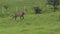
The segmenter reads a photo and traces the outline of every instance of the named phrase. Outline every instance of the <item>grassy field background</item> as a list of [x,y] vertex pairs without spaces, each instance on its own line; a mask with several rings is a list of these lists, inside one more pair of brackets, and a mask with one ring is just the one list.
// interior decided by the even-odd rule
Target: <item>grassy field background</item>
[[[60,34],[60,25],[59,16],[60,10],[58,10],[55,12],[53,12],[53,9],[50,9],[53,7],[46,4],[47,0],[0,0],[0,34]],[[18,16],[18,20],[17,18],[16,22],[13,18],[12,20],[12,16],[9,15],[13,13],[12,12],[16,11],[16,7],[18,7],[20,9],[24,7],[25,6],[28,10],[28,11],[25,16],[25,19],[24,20],[20,20]],[[42,10],[42,14],[36,14],[38,15],[34,14],[33,6],[34,7],[35,6],[39,6]],[[6,11],[5,12],[6,17],[3,18],[1,15],[2,15],[2,6],[5,5],[5,4],[9,6],[9,9]],[[58,8],[59,7],[60,7],[59,5]],[[4,11],[4,10],[3,9],[3,11]],[[60,9],[60,8],[59,8],[59,9]]]

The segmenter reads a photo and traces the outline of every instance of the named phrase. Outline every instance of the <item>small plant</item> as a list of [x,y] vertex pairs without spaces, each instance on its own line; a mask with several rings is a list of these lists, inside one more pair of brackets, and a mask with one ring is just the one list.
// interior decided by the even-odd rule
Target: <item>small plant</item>
[[36,14],[41,14],[41,9],[38,7],[34,7],[35,13]]

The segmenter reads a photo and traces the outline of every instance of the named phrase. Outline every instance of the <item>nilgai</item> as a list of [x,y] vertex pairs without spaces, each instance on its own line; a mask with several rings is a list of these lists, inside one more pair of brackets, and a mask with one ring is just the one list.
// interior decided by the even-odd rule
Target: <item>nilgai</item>
[[12,16],[16,21],[17,17],[21,17],[19,18],[23,20],[24,18],[25,12],[26,14],[27,9],[22,9],[21,11],[19,10],[12,14]]

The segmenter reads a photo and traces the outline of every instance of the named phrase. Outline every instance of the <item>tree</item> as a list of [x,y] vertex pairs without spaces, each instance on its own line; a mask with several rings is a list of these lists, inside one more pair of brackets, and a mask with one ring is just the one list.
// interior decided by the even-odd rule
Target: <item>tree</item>
[[52,5],[54,8],[54,13],[56,11],[57,7],[60,3],[60,0],[47,0],[49,5]]

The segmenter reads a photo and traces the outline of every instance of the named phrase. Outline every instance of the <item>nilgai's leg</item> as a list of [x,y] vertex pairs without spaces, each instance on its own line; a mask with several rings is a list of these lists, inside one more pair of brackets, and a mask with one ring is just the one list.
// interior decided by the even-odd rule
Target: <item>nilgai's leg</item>
[[23,14],[22,19],[24,19],[24,15]]
[[20,16],[20,19],[23,20],[24,18],[24,16]]
[[21,20],[21,15],[20,18]]
[[21,15],[20,18],[22,20],[23,20]]

